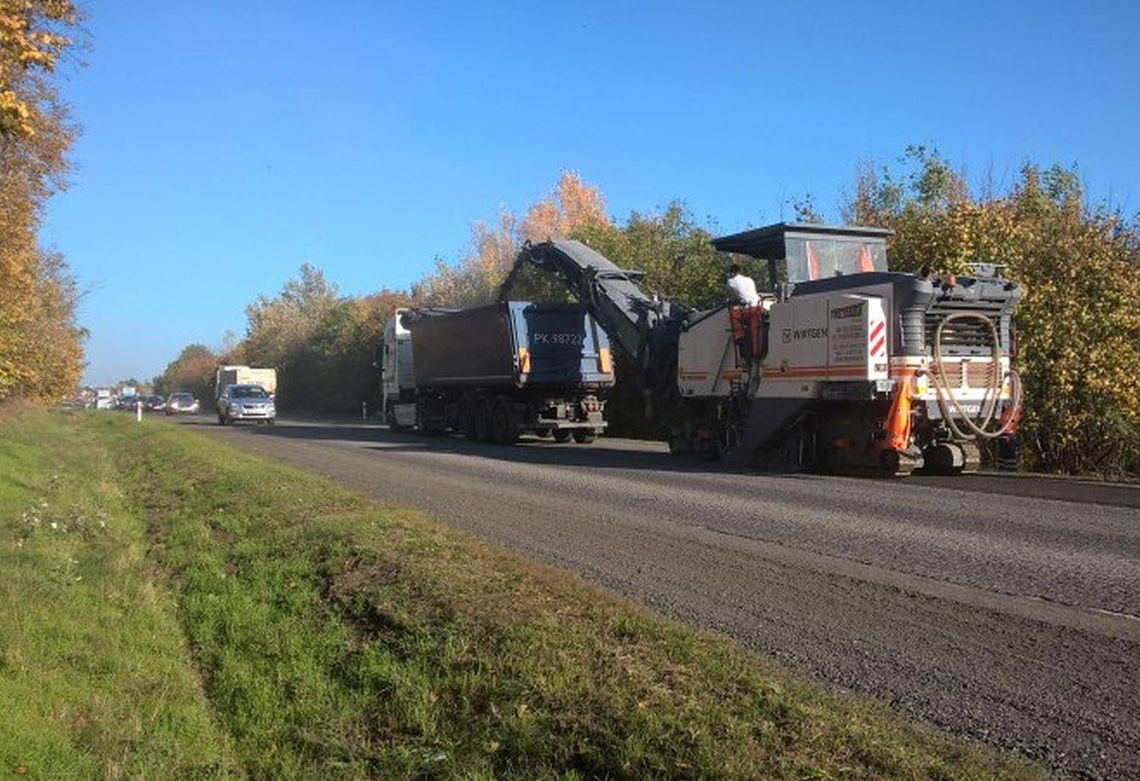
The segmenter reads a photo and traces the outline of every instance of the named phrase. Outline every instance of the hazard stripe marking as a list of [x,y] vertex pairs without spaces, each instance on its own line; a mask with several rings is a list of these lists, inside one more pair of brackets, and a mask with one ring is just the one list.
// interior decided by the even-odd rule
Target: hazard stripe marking
[[885,336],[879,339],[871,348],[871,355],[877,355],[882,351],[885,346]]
[[875,340],[885,329],[885,322],[881,321],[871,330],[870,340]]

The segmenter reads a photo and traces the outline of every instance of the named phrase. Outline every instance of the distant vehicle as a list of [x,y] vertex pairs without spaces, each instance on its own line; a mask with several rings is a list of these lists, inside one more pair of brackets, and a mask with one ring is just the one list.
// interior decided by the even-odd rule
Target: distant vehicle
[[228,385],[254,385],[259,386],[271,397],[275,397],[277,386],[276,370],[272,368],[258,368],[242,365],[224,365],[217,368],[215,379],[215,398],[219,397]]
[[273,398],[261,385],[241,384],[230,384],[223,389],[217,400],[218,424],[224,426],[235,422],[248,421],[264,422],[272,426],[275,422],[276,410]]
[[125,411],[133,411],[140,398],[135,395],[120,395],[116,400],[114,404],[114,409]]
[[151,395],[143,398],[143,406],[145,411],[152,412],[164,412],[166,407],[166,402],[161,395]]
[[197,414],[200,410],[200,403],[192,394],[185,392],[176,392],[169,395],[166,402],[165,411],[167,415],[186,414]]
[[96,390],[96,409],[113,409],[113,400],[110,389],[102,388]]

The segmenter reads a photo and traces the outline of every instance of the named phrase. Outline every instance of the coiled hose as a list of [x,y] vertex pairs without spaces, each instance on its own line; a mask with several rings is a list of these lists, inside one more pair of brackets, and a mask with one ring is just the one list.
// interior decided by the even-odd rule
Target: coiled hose
[[[1008,373],[1011,386],[1011,412],[996,430],[989,429],[998,407],[1004,380],[1000,372],[1001,360],[1001,345],[996,327],[990,318],[975,312],[956,312],[948,315],[938,324],[933,345],[934,360],[931,373],[934,378],[940,410],[951,431],[961,439],[972,440],[978,437],[993,439],[1006,434],[1014,425],[1016,417],[1012,412],[1020,408],[1022,400],[1022,385],[1019,374],[1011,367]],[[977,423],[966,413],[947,381],[943,368],[941,351],[943,331],[947,324],[963,320],[971,320],[983,322],[991,334],[992,354],[988,392],[980,407],[981,423]],[[950,406],[970,432],[962,430],[951,413]]]

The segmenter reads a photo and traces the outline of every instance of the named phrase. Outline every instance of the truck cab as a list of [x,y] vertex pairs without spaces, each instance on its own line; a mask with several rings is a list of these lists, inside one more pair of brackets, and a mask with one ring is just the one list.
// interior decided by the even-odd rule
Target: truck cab
[[377,362],[381,372],[382,407],[384,420],[392,429],[412,428],[416,421],[416,391],[411,332],[401,323],[401,317],[408,309],[400,308],[388,321],[385,327],[382,344],[378,351]]

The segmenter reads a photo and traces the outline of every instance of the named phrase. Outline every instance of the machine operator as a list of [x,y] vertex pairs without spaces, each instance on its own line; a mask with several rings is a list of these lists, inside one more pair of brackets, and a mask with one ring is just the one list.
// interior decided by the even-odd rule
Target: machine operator
[[733,264],[728,267],[726,285],[727,295],[730,302],[742,304],[748,306],[754,306],[760,303],[761,299],[758,293],[755,281],[750,277],[742,273],[740,268],[737,264]]

